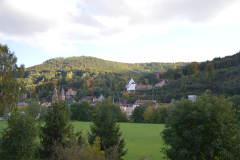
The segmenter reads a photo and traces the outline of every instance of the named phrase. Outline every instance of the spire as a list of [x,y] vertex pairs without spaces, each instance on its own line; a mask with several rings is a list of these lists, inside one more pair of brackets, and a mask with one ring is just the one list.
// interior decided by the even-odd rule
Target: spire
[[62,88],[61,92],[64,92],[63,85]]

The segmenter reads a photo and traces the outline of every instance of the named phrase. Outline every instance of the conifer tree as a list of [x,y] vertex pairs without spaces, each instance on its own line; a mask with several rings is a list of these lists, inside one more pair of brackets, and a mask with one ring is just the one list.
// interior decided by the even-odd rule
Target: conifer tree
[[70,122],[69,108],[66,102],[62,103],[54,103],[49,107],[46,115],[45,116],[45,124],[41,129],[40,140],[41,138],[41,144],[43,148],[43,153],[41,154],[46,157],[50,157],[52,153],[52,147],[55,142],[60,143],[58,144],[64,145],[66,139],[68,138],[72,138],[74,137],[73,130],[73,126]]
[[110,100],[105,100],[105,101],[98,103],[96,107],[98,108],[93,116],[92,123],[90,127],[91,132],[88,139],[91,146],[96,138],[96,137],[100,137],[101,143],[101,150],[107,151],[108,150],[109,152],[109,149],[118,145],[118,159],[122,159],[122,158],[127,152],[127,150],[124,150],[125,143],[124,138],[121,138],[122,134],[119,124],[116,123],[116,118],[113,117],[113,114],[111,108],[111,104]]
[[1,134],[0,143],[0,159],[5,160],[24,160],[28,159],[29,160],[34,159],[38,152],[37,148],[38,144],[35,142],[37,138],[38,134],[38,127],[33,117],[28,114],[28,112],[22,112],[18,110],[20,109],[13,109],[11,110],[11,114],[7,119],[8,125],[3,131]]

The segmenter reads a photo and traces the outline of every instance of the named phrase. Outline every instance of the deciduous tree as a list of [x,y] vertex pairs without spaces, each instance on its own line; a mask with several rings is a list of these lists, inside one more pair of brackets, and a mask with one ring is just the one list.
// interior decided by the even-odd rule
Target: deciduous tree
[[18,102],[19,96],[22,96],[23,91],[25,86],[23,80],[17,80],[17,78],[22,77],[23,77],[24,73],[24,67],[22,64],[19,68],[17,64],[17,59],[14,54],[14,53],[11,52],[7,46],[8,45],[1,45],[0,43],[0,116],[3,116],[5,113],[7,108],[11,108],[15,106]]
[[240,145],[240,129],[234,116],[234,112],[235,111],[231,110],[232,104],[227,101],[223,96],[219,97],[210,95],[206,93],[197,99],[196,103],[193,103],[192,101],[184,99],[177,103],[176,107],[171,110],[171,114],[166,123],[166,128],[161,135],[165,142],[166,148],[162,149],[169,159],[181,159],[185,160],[189,159],[207,159],[211,160],[216,159],[240,159],[239,149]]

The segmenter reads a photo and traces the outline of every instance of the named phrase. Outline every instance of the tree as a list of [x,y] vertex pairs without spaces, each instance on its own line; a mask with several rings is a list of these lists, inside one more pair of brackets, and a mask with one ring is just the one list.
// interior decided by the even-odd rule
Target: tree
[[235,114],[236,118],[240,121],[240,95],[235,95],[231,97],[228,99],[232,102],[233,102],[232,110],[233,109],[235,109]]
[[155,117],[157,110],[158,109],[154,106],[150,106],[146,108],[143,114],[144,119],[145,123],[155,123]]
[[41,111],[41,106],[39,102],[40,101],[33,100],[35,99],[30,99],[29,103],[28,101],[28,107],[27,105],[26,109],[30,116],[32,116],[34,119],[39,118]]
[[143,116],[145,109],[149,106],[144,105],[140,105],[136,107],[132,112],[131,118],[130,116],[132,122],[136,123],[140,123],[144,122],[144,117]]
[[143,115],[145,123],[165,123],[165,121],[167,117],[167,107],[163,105],[156,107],[156,105],[152,105],[147,108],[145,110]]
[[109,100],[104,100],[106,101],[100,102],[97,105],[96,113],[94,114],[90,128],[91,134],[90,132],[88,142],[92,145],[96,137],[100,137],[101,143],[101,150],[107,151],[108,150],[113,147],[118,146],[118,159],[122,159],[122,158],[127,152],[127,150],[124,150],[125,143],[124,138],[121,138],[122,134],[119,124],[116,123],[116,119],[113,116],[113,114],[111,110],[111,104]]
[[174,95],[171,93],[167,93],[165,96],[165,101],[166,103],[170,103],[173,98],[174,100]]
[[88,102],[84,101],[82,102],[80,103],[82,104],[76,103],[74,103],[70,105],[70,109],[72,114],[71,115],[71,119],[74,120],[85,121],[89,121],[90,119],[90,115],[91,111],[90,104]]
[[8,45],[1,45],[0,43],[0,116],[4,116],[7,108],[11,108],[15,106],[17,104],[19,97],[23,93],[24,89],[24,81],[20,79],[16,79],[19,78],[23,77],[24,73],[24,67],[22,64],[19,68],[17,65],[17,59],[14,54],[14,53],[11,52],[7,46]]
[[183,72],[181,68],[177,68],[176,70],[175,68],[174,78],[175,80],[181,78],[183,76]]
[[68,138],[74,138],[73,130],[73,126],[70,122],[70,116],[68,112],[69,109],[67,103],[53,103],[48,109],[47,113],[45,116],[45,125],[41,128],[40,141],[43,148],[43,156],[48,157],[50,157],[52,153],[52,145],[56,142],[62,145],[65,145],[64,141]]
[[197,99],[196,103],[193,103],[192,101],[184,99],[177,103],[176,107],[172,109],[169,117],[166,123],[166,129],[162,133],[162,138],[164,139],[166,147],[162,151],[171,159],[207,159],[211,160],[216,159],[239,159],[240,157],[239,151],[240,143],[240,130],[239,125],[234,117],[234,112],[235,111],[231,110],[232,104],[227,101],[223,96],[219,97],[210,95],[206,93],[204,95]]
[[209,78],[209,83],[211,83],[211,82],[214,78],[215,71],[214,70],[214,66],[212,62],[210,62],[206,64],[205,71],[207,74],[207,78]]
[[19,111],[19,110],[12,109],[11,111],[11,115],[7,118],[8,126],[4,130],[2,133],[0,141],[0,159],[16,160],[35,159],[35,154],[36,156],[38,146],[36,142],[35,141],[38,135],[38,128],[34,120],[35,119],[30,116],[29,116],[28,112],[24,113]]

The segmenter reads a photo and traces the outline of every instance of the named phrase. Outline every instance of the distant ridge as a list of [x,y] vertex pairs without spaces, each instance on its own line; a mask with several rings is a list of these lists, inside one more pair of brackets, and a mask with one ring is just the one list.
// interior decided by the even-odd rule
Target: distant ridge
[[29,70],[35,69],[39,70],[48,69],[84,69],[84,68],[101,70],[101,71],[122,72],[128,72],[134,74],[144,74],[152,72],[159,72],[167,70],[171,68],[181,67],[179,68],[181,68],[190,63],[183,62],[173,63],[163,63],[159,62],[143,63],[133,63],[135,64],[129,63],[115,62],[107,60],[105,60],[93,57],[85,56],[81,56],[79,57],[56,58],[50,59],[39,65],[37,65],[27,68]]

